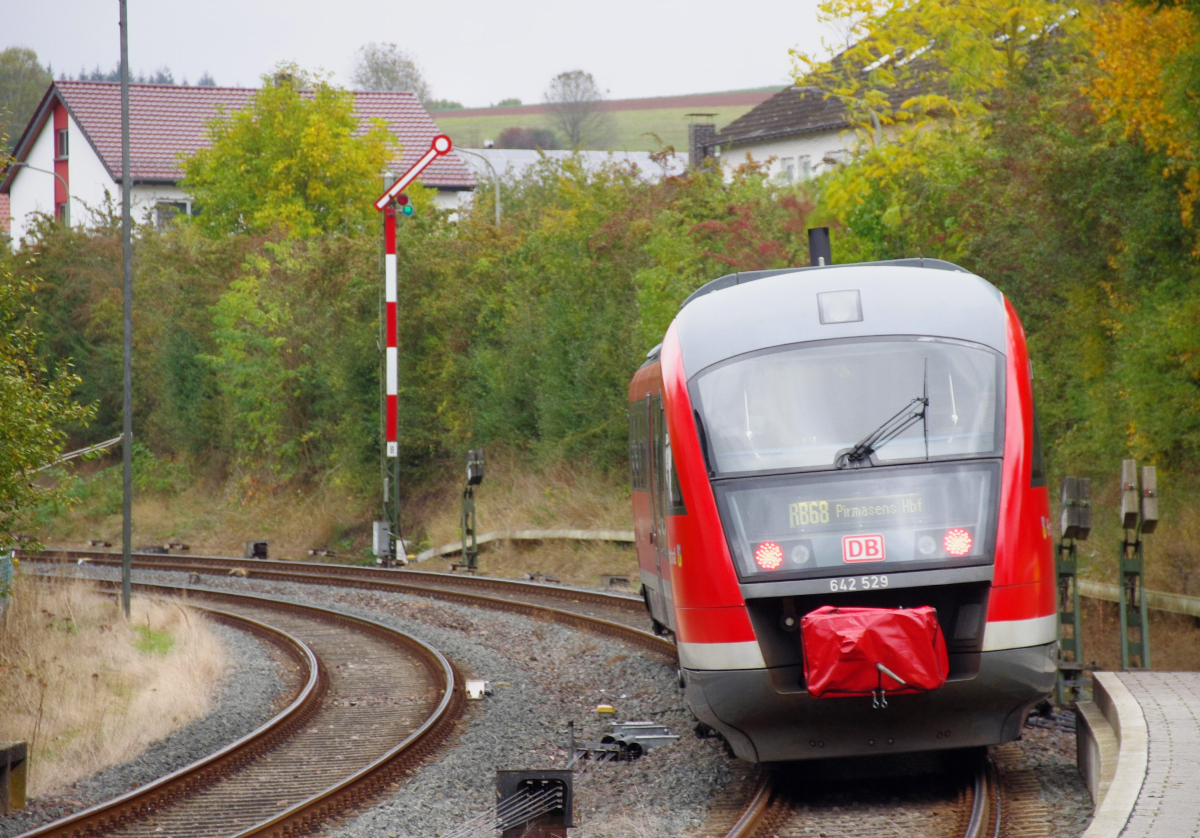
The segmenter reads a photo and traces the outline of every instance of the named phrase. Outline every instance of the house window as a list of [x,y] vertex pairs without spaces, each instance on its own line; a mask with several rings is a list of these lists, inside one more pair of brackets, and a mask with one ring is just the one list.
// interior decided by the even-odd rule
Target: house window
[[808,180],[812,175],[812,168],[811,159],[808,155],[797,157],[799,179],[804,180]]
[[794,158],[790,157],[782,157],[780,160],[780,171],[779,175],[781,180],[786,183],[792,183],[795,179],[795,171]]
[[178,215],[190,215],[188,203],[184,201],[174,202],[161,201],[155,204],[155,224],[158,229],[163,229]]
[[68,129],[58,130],[56,135],[57,141],[57,159],[66,159],[69,155],[69,133]]

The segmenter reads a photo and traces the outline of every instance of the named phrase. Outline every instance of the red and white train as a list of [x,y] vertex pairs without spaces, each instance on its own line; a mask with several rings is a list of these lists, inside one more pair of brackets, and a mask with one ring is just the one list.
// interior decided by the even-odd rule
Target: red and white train
[[[1056,584],[1047,493],[1024,330],[1010,302],[990,283],[950,263],[925,258],[742,273],[713,280],[690,296],[629,387],[632,496],[643,593],[656,628],[676,639],[687,700],[697,718],[721,734],[740,758],[762,762],[981,746],[1017,739],[1027,715],[1053,688],[1056,670]],[[806,689],[798,620],[822,606],[933,607],[949,655],[944,685],[920,694],[892,695],[882,709],[869,697],[814,698]]]

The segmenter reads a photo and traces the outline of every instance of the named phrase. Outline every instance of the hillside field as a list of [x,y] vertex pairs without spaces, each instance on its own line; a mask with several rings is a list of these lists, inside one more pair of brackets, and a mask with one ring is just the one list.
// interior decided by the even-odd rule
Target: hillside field
[[[718,98],[713,104],[618,109],[620,102],[610,102],[614,109],[609,112],[611,133],[610,142],[596,146],[611,151],[658,151],[661,144],[651,135],[657,135],[663,145],[670,145],[680,152],[687,152],[688,114],[697,112],[716,113],[713,119],[719,130],[750,110],[754,104],[721,104]],[[555,129],[550,114],[528,112],[530,107],[510,108],[497,107],[462,111],[435,111],[431,114],[442,131],[449,135],[456,145],[468,148],[481,148],[485,140],[495,140],[504,129],[513,126],[532,129],[543,128]],[[562,143],[561,132],[556,130]]]

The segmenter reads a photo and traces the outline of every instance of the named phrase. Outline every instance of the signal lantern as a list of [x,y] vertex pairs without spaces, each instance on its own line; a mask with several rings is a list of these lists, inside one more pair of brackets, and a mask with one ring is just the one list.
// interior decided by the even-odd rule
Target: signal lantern
[[412,216],[414,212],[414,209],[407,194],[402,192],[395,197],[395,202],[399,207],[401,212],[406,216]]
[[943,539],[943,546],[947,553],[958,558],[969,554],[973,545],[973,540],[970,534],[966,529],[960,528],[954,528],[947,531]]
[[776,543],[770,541],[759,544],[755,550],[754,557],[756,564],[761,568],[765,570],[774,570],[779,568],[782,563],[784,558],[782,548]]

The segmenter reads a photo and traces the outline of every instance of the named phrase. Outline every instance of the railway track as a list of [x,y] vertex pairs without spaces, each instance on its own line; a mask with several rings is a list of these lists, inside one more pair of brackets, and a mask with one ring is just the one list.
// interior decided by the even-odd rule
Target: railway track
[[[436,650],[410,636],[378,623],[318,608],[237,593],[189,592],[189,600],[203,599],[203,608],[223,621],[243,627],[279,645],[306,671],[304,687],[283,712],[249,735],[199,762],[112,800],[28,832],[23,838],[89,836],[200,838],[238,836],[290,836],[311,827],[378,792],[427,755],[451,729],[462,708],[462,690],[448,661]],[[138,584],[139,591],[155,595],[181,594],[183,588]]]
[[898,774],[881,778],[864,775],[862,762],[843,774],[832,764],[801,763],[764,772],[744,813],[722,838],[794,838],[817,835],[841,838],[880,838],[919,835],[923,838],[993,838],[1001,834],[1002,800],[993,765],[982,753],[949,756],[950,765],[936,773]]
[[[1011,745],[992,750],[995,760],[979,758],[938,774],[908,778],[870,779],[852,786],[830,781],[824,769],[802,764],[789,771],[766,771],[752,788],[749,805],[732,800],[732,810],[702,835],[718,838],[799,838],[819,835],[885,838],[891,835],[966,836],[970,838],[1037,838],[1048,835],[1035,779],[1009,770]],[[646,631],[649,621],[640,598],[548,584],[408,570],[387,570],[367,567],[179,555],[135,554],[135,569],[192,573],[226,582],[231,570],[251,579],[385,591],[425,597],[552,621],[576,629],[609,636],[674,661],[674,645]],[[120,565],[120,555],[94,551],[51,551],[26,555],[26,559],[71,563],[84,559],[96,565]],[[296,825],[269,832],[232,832],[210,834],[295,834]],[[236,596],[187,587],[189,597]],[[81,835],[80,831],[31,834]],[[330,815],[334,808],[326,807],[318,817]],[[132,836],[144,833],[112,833]]]
[[[358,566],[182,555],[134,554],[134,569],[191,573],[213,577],[226,577],[233,571],[250,579],[375,590],[426,597],[553,621],[568,627],[612,637],[673,660],[677,657],[674,644],[646,631],[650,624],[641,598],[551,584],[425,571],[391,570]],[[120,566],[120,554],[100,551],[51,550],[38,553],[19,554],[23,560],[58,562],[86,561],[99,566]]]
[[[461,705],[461,691],[445,658],[412,638],[372,621],[261,596],[202,588],[137,583],[134,587],[147,594],[183,594],[226,621],[240,621],[268,611],[290,641],[294,659],[305,658],[310,675],[304,702],[273,720],[275,738],[268,743],[259,730],[223,751],[145,787],[20,836],[75,838],[100,834],[122,838],[288,836],[298,834],[376,793],[437,743],[448,731]],[[137,569],[198,573],[225,582],[231,569],[258,580],[344,587],[417,595],[546,620],[613,638],[674,661],[674,645],[640,628],[648,624],[640,599],[535,583],[331,565],[235,560],[212,557],[167,557],[143,554],[134,558]],[[438,710],[402,743],[360,766],[347,765],[351,754],[360,763],[378,748],[398,710],[390,696],[419,694],[421,687],[407,682],[414,668],[399,661],[356,664],[354,655],[362,656],[362,641],[339,641],[333,628],[340,624],[374,636],[371,645],[417,644],[420,653],[437,659],[442,675],[426,660],[427,679],[441,698]],[[53,551],[21,555],[23,560],[71,563],[84,559],[96,565],[119,565],[121,557],[92,551]],[[362,684],[365,672],[378,678],[398,671],[410,673],[393,684]],[[255,630],[264,634],[272,628],[258,623]]]

